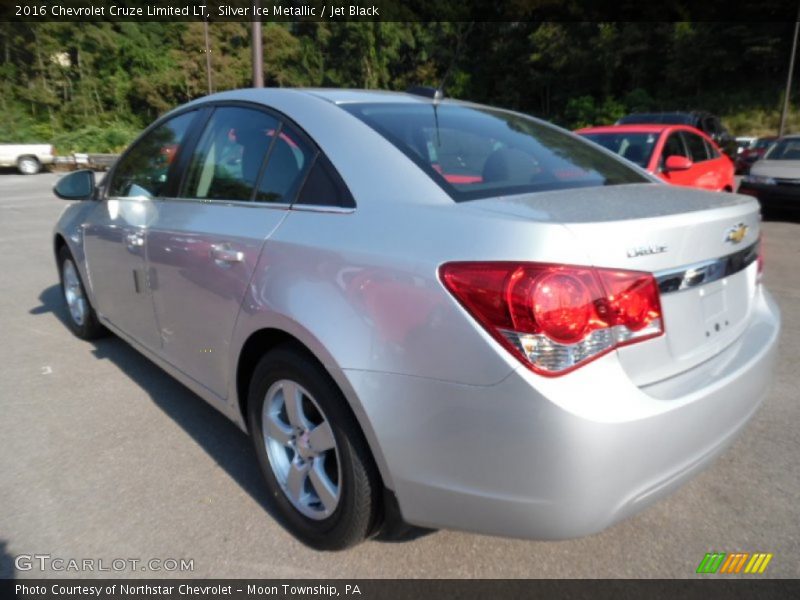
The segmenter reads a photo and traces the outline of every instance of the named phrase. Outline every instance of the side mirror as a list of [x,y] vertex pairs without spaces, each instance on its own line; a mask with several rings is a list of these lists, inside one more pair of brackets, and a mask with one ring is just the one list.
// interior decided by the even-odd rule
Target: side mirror
[[667,158],[665,164],[665,171],[674,171],[687,170],[693,166],[693,162],[688,158],[684,156],[676,155],[672,155]]
[[93,198],[96,190],[95,175],[93,171],[89,170],[79,170],[64,176],[57,182],[53,189],[54,194],[58,197],[65,200],[89,200]]

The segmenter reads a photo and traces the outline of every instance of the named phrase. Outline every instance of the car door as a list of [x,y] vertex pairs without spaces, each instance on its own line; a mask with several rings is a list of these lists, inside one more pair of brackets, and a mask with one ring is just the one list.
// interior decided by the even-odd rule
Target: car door
[[83,224],[83,243],[90,283],[98,312],[126,335],[150,349],[156,351],[160,346],[146,264],[146,239],[149,227],[158,213],[157,200],[167,188],[173,161],[198,111],[191,111],[167,120],[148,131],[122,156],[111,173],[102,196]]
[[693,162],[692,167],[686,171],[691,180],[688,185],[710,190],[718,190],[723,187],[722,180],[722,176],[715,161],[711,160],[705,140],[700,135],[684,129],[681,133],[690,158]]
[[163,200],[147,237],[148,262],[154,280],[153,297],[161,337],[163,358],[221,398],[225,397],[228,378],[229,345],[236,319],[265,241],[284,219],[314,153],[313,149],[276,114],[248,105],[219,105],[214,108],[194,149],[181,166],[184,171],[178,197]]
[[667,136],[662,148],[659,163],[658,175],[667,182],[674,185],[683,185],[688,186],[693,185],[694,177],[691,173],[692,169],[668,171],[665,168],[667,157],[675,155],[692,159],[684,143],[684,141],[679,131],[671,131]]

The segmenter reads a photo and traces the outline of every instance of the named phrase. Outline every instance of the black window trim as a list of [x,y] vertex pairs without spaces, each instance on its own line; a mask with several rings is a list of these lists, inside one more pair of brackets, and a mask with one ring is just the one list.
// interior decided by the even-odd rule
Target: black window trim
[[[292,206],[292,210],[306,210],[310,211],[328,208],[339,208],[343,211],[350,211],[356,208],[355,201],[349,189],[341,176],[326,155],[322,152],[318,151],[305,174],[302,182],[298,188],[297,193],[297,200]],[[311,204],[298,202],[301,196],[307,182],[312,173],[316,167],[326,172],[346,202],[346,205],[334,204]]]

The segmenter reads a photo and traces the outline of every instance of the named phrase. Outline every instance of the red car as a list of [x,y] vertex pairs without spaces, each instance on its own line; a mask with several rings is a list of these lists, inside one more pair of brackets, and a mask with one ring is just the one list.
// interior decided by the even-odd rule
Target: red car
[[668,183],[717,191],[734,191],[734,164],[709,137],[699,130],[688,126],[655,124],[651,125],[621,125],[585,128],[575,131],[580,135],[622,156],[661,178]]
[[763,157],[766,152],[775,142],[778,138],[776,136],[758,137],[748,146],[742,149],[736,158],[735,163],[736,173],[748,174],[752,165]]

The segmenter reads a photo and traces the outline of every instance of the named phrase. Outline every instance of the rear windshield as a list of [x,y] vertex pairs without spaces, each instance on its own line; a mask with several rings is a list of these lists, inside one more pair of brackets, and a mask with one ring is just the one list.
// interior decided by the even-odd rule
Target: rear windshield
[[765,155],[765,159],[772,160],[800,160],[800,138],[786,138],[777,141]]
[[628,132],[624,133],[580,133],[580,135],[610,150],[645,169],[648,165],[658,137],[657,133],[635,133]]
[[343,108],[369,125],[414,161],[456,201],[549,190],[649,182],[644,176],[629,166],[589,144],[567,133],[529,117],[494,109],[453,105],[379,103],[375,104],[343,104]]

